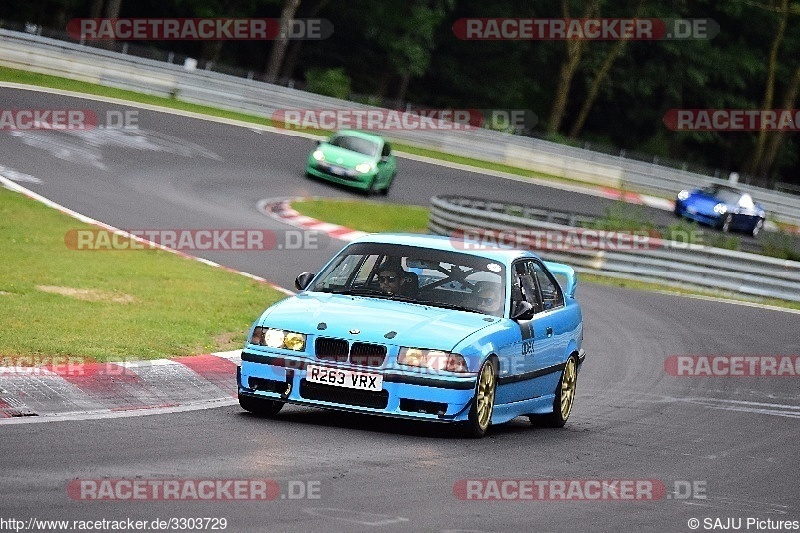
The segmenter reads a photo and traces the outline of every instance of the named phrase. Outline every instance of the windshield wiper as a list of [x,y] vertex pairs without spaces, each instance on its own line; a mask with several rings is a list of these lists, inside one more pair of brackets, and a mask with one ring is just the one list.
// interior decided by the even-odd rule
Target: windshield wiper
[[349,290],[341,292],[337,292],[337,294],[362,295],[371,296],[375,296],[379,297],[388,298],[392,296],[378,289],[369,288],[361,287],[357,287]]
[[465,311],[475,313],[480,312],[469,307],[457,304],[448,303],[436,301],[418,300],[408,300],[421,305],[425,305],[435,307],[439,307],[448,309]]

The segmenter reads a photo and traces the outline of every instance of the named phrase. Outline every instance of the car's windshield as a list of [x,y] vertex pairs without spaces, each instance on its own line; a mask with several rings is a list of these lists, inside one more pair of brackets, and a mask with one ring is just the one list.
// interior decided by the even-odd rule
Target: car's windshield
[[315,280],[308,290],[356,295],[396,300],[451,309],[462,310],[503,317],[505,297],[505,269],[503,265],[492,260],[463,253],[434,250],[416,247],[373,243],[357,243],[343,250]]
[[377,155],[379,148],[379,144],[373,141],[359,137],[341,134],[338,134],[331,137],[331,138],[328,142],[329,144],[366,155],[373,156]]
[[737,204],[743,193],[737,190],[716,185],[711,185],[702,190],[706,193],[727,204]]

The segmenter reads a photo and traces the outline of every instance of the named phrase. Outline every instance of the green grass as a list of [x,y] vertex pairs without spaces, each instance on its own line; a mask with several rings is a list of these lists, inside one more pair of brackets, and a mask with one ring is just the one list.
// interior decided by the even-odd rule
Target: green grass
[[342,200],[310,200],[292,202],[292,207],[302,214],[319,220],[340,225],[357,230],[373,233],[378,232],[396,232],[427,233],[427,227],[429,215],[428,209],[416,206],[408,206],[364,201]]
[[[0,188],[0,255],[3,259],[3,274],[0,279],[0,356],[68,356],[89,357],[101,361],[156,358],[197,354],[243,346],[248,327],[266,307],[285,296],[265,284],[160,250],[114,251],[70,250],[65,243],[65,235],[69,230],[92,228],[17,193]],[[72,296],[42,291],[41,286],[53,286],[68,290],[95,290],[98,301],[87,301]]]
[[196,104],[181,101],[177,99],[145,94],[132,91],[114,88],[86,82],[49,75],[13,69],[5,67],[0,67],[0,81],[32,85],[101,96],[168,108],[263,125],[271,125],[271,121],[263,117]]

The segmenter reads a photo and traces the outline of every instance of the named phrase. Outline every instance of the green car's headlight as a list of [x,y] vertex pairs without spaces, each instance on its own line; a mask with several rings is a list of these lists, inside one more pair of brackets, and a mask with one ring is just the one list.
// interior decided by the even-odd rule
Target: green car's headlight
[[371,171],[372,169],[372,165],[368,163],[360,163],[362,164],[358,164],[355,168],[358,172],[363,173],[367,173]]
[[437,350],[429,350],[423,349],[402,347],[399,352],[397,362],[401,365],[420,367],[435,371],[462,372],[467,372],[467,365],[463,355]]
[[261,327],[255,327],[249,343],[253,344],[296,351],[304,351],[306,343],[306,335],[300,333],[271,328]]
[[312,156],[315,160],[320,161],[324,161],[325,159],[324,153],[320,150],[315,150],[312,154]]

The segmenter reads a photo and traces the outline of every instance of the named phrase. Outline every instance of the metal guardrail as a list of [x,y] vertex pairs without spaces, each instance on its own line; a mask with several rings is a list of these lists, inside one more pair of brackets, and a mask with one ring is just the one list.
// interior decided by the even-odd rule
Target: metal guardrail
[[[520,216],[524,218],[586,228],[596,227],[601,218],[597,216],[573,212],[562,212],[536,207],[528,204],[501,202],[476,198],[459,197],[448,199],[455,204],[493,212]],[[702,229],[693,229],[694,234],[689,236],[687,228],[669,227],[653,227],[652,231],[660,234],[663,238],[711,246],[728,236],[736,239],[736,249],[743,252],[758,254],[762,254],[762,242],[748,236],[734,236],[721,233],[707,233]],[[788,236],[797,250],[800,250],[800,233],[796,236]],[[681,219],[688,227],[697,226],[697,223]]]
[[[374,107],[205,70],[188,70],[179,65],[142,58],[34,35],[0,29],[0,65],[54,75],[183,100],[240,112],[269,117],[278,109],[379,109]],[[728,183],[723,180],[686,171],[536,139],[482,129],[450,131],[419,129],[389,132],[386,136],[406,143],[472,158],[503,164],[603,186],[626,189],[664,196],[671,196],[682,190],[712,183]],[[759,201],[776,221],[800,226],[800,196],[741,184]]]
[[[800,262],[792,261],[680,242],[656,239],[648,240],[646,245],[621,250],[612,236],[599,231],[593,234],[591,247],[567,246],[561,237],[539,249],[534,245],[547,242],[547,235],[562,236],[572,234],[580,235],[586,229],[535,218],[486,210],[486,201],[457,197],[436,197],[431,198],[429,229],[432,233],[466,239],[465,246],[515,246],[534,249],[543,259],[568,263],[578,271],[681,287],[691,286],[709,289],[717,289],[749,296],[767,297],[800,302]],[[539,235],[542,239],[536,240],[531,235]]]

